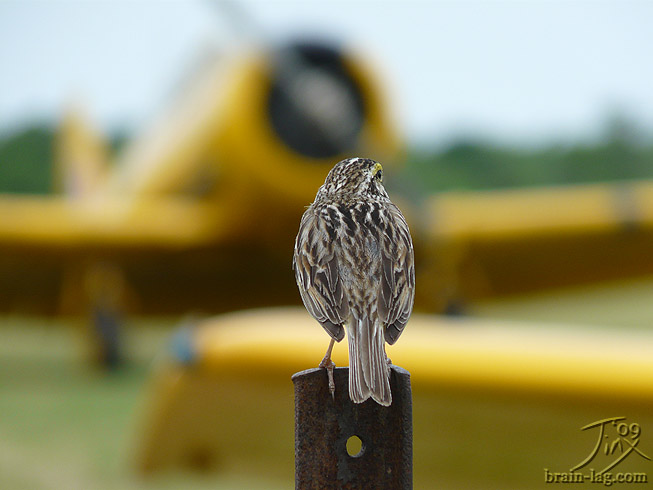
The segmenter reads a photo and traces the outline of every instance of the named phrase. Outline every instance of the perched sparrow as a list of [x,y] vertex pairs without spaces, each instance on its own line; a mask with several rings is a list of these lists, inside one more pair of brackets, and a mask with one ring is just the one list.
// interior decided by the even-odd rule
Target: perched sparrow
[[346,328],[349,346],[349,393],[352,402],[361,403],[370,397],[380,404],[388,407],[392,401],[389,382],[390,364],[385,352],[385,341],[392,345],[401,334],[412,311],[415,287],[413,246],[408,226],[401,212],[390,200],[382,184],[382,165],[374,160],[361,158],[349,158],[336,164],[317,193],[315,200],[304,213],[295,243],[293,263],[297,284],[304,304],[308,311],[324,328],[332,338],[320,367],[328,368],[330,389],[333,395],[333,363],[330,358],[334,342],[344,338]]

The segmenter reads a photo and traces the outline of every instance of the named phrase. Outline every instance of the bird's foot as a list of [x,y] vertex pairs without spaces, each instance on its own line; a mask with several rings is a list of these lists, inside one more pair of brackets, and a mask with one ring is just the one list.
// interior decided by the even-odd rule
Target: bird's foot
[[335,363],[327,356],[325,356],[318,366],[320,368],[324,368],[327,370],[329,390],[333,399],[335,398],[335,385],[333,373],[335,367]]

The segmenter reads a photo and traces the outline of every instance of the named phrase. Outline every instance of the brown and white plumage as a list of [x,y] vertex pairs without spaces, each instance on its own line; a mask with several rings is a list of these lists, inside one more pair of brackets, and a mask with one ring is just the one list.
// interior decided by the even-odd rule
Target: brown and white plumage
[[371,397],[381,405],[390,405],[392,400],[389,381],[389,367],[385,351],[385,341],[392,345],[401,334],[412,311],[415,285],[413,247],[407,223],[399,210],[390,200],[382,184],[382,166],[371,159],[352,158],[336,163],[317,193],[315,200],[303,215],[295,244],[293,263],[296,279],[303,302],[309,312],[325,329],[335,341],[342,341],[347,330],[349,345],[349,394],[353,402],[360,403]]

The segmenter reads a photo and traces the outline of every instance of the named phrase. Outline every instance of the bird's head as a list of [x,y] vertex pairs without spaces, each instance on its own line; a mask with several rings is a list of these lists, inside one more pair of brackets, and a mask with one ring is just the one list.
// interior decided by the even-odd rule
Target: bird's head
[[354,197],[358,196],[366,198],[389,198],[382,183],[383,175],[383,166],[378,162],[371,159],[355,157],[343,160],[337,163],[332,169],[327,176],[324,184],[320,189],[319,194],[332,197],[338,195],[349,196]]

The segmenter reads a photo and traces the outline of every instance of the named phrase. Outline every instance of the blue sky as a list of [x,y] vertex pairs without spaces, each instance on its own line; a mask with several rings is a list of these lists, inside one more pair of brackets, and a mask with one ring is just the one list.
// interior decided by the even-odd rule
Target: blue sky
[[[389,92],[402,128],[409,140],[438,143],[460,133],[473,133],[517,144],[596,138],[608,113],[618,109],[630,114],[653,135],[653,2],[606,1],[602,2],[493,2],[483,1],[417,2],[379,2],[253,1],[237,2],[256,25],[257,38],[273,42],[306,33],[334,39],[370,56]],[[82,100],[91,116],[104,131],[142,128],[165,106],[171,92],[207,46],[240,41],[245,35],[224,11],[207,1],[128,2],[124,1],[0,1],[0,134],[37,120],[56,121],[71,100]]]

